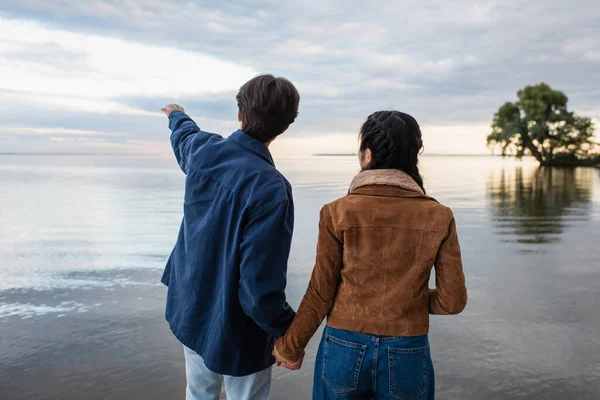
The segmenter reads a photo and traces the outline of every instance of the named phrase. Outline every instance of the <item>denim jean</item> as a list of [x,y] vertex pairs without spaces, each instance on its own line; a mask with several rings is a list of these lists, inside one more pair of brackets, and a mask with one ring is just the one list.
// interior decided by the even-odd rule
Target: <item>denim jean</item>
[[202,357],[192,350],[184,346],[186,365],[186,378],[187,382],[186,391],[186,400],[219,400],[222,387],[224,382],[227,399],[244,400],[265,400],[269,398],[269,393],[271,385],[272,367],[250,375],[238,377],[217,374],[209,370],[206,366]]
[[327,326],[324,331],[315,362],[313,393],[313,400],[343,399],[434,400],[435,391],[434,372],[427,335],[414,337],[391,337],[367,334],[331,328]]

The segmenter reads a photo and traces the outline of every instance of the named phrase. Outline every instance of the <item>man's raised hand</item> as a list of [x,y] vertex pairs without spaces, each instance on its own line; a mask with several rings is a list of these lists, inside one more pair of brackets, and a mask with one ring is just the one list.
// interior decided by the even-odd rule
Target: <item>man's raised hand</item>
[[176,104],[170,104],[165,107],[160,109],[166,114],[167,118],[171,113],[172,112],[176,110],[178,111],[185,112],[183,108],[180,106]]

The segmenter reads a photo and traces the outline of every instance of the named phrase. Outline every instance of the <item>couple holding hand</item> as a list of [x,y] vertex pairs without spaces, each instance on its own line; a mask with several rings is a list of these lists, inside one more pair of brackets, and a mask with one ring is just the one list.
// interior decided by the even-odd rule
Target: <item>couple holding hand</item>
[[[186,176],[182,226],[175,246],[169,258],[161,281],[168,286],[166,318],[173,333],[183,345],[186,363],[186,400],[218,400],[223,383],[228,397],[233,400],[268,399],[273,363],[299,370],[307,344],[327,316],[327,320],[314,366],[313,399],[376,399],[433,400],[435,392],[434,373],[428,336],[430,314],[458,314],[466,307],[467,295],[453,211],[426,195],[417,164],[423,141],[417,120],[400,111],[378,111],[369,116],[360,129],[359,163],[361,171],[352,181],[347,195],[321,208],[316,260],[309,286],[296,314],[286,302],[285,288],[294,217],[292,186],[276,168],[268,146],[293,123],[298,114],[299,94],[291,81],[263,74],[241,86],[237,98],[241,128],[226,138],[201,130],[178,104],[162,108],[169,119],[172,147],[179,165]],[[430,273],[435,266],[435,288],[429,288]]]

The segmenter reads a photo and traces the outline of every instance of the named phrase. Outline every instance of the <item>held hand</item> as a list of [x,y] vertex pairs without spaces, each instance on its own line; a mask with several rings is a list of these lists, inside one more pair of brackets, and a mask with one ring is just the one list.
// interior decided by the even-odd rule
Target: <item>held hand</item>
[[166,114],[167,118],[171,113],[172,112],[176,110],[178,111],[185,112],[183,108],[180,106],[176,104],[170,104],[165,107],[160,109]]
[[297,370],[301,369],[304,357],[304,353],[300,358],[300,359],[294,362],[292,362],[284,358],[278,353],[276,349],[275,348],[272,354],[276,359],[276,363],[277,367],[282,366],[290,370]]

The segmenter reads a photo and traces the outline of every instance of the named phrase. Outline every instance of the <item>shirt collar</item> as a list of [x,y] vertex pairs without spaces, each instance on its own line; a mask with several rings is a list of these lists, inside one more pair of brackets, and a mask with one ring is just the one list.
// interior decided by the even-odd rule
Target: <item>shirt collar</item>
[[237,130],[229,136],[229,139],[246,148],[259,156],[264,159],[272,165],[275,166],[274,161],[271,154],[269,150],[265,144],[247,134],[241,130]]

